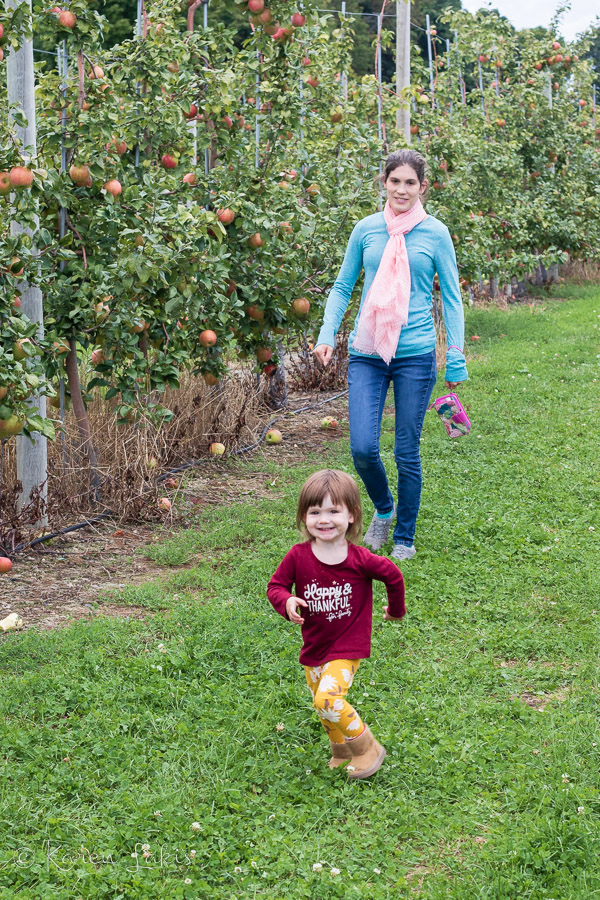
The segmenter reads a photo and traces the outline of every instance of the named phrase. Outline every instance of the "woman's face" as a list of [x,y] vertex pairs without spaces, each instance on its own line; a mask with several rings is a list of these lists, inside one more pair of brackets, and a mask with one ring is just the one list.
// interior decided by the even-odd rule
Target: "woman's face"
[[425,191],[427,184],[426,180],[421,185],[416,172],[411,166],[405,164],[399,166],[390,173],[385,183],[388,201],[392,210],[396,214],[409,211]]

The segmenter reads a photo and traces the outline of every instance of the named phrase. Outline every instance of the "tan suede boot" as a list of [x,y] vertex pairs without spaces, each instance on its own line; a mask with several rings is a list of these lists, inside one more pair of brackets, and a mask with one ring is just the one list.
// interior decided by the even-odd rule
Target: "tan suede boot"
[[335,743],[330,740],[330,744],[332,756],[328,764],[331,769],[344,765],[352,759],[352,755],[349,746],[345,743]]
[[381,766],[386,755],[386,749],[376,741],[369,728],[365,725],[365,729],[359,737],[346,742],[346,746],[350,749],[352,760],[351,764],[347,767],[348,777],[352,779],[366,778],[374,774]]

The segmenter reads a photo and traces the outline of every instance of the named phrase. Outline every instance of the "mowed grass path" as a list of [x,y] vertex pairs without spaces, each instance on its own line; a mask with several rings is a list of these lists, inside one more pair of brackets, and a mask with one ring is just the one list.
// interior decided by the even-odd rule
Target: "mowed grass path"
[[[293,524],[298,487],[310,472],[325,465],[352,469],[346,438],[292,467],[280,465],[274,451],[245,465],[269,469],[273,498],[209,511],[198,527],[147,550],[166,567],[161,582],[124,591],[110,601],[149,607],[145,621],[99,619],[53,633],[8,634],[0,643],[2,739],[0,753],[0,898],[271,898],[275,900],[505,898],[590,898],[600,894],[600,742],[598,680],[598,626],[600,619],[599,485],[600,289],[572,287],[533,306],[470,311],[467,320],[471,378],[460,392],[473,420],[472,435],[450,442],[433,412],[427,416],[422,443],[425,483],[415,559],[405,563],[408,616],[398,625],[381,621],[384,592],[377,584],[372,659],[363,663],[350,697],[389,751],[385,767],[369,782],[348,785],[343,771],[328,771],[326,745],[298,665],[299,631],[272,612],[265,596],[266,581],[296,536]],[[392,473],[392,420],[387,418],[382,442]]]

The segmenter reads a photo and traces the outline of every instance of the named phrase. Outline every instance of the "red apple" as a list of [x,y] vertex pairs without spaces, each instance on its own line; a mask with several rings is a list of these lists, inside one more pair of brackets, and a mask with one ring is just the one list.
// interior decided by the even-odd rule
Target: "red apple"
[[217,217],[219,221],[223,224],[228,225],[232,223],[235,217],[234,211],[228,208],[220,208],[217,212]]
[[227,129],[231,129],[232,128],[234,123],[230,116],[226,115],[222,118],[223,122],[227,128]]
[[197,177],[194,172],[184,174],[182,182],[193,186],[197,184]]
[[60,10],[58,17],[58,23],[63,27],[71,29],[75,26],[77,19],[75,15],[71,11],[67,10]]
[[251,248],[257,249],[263,246],[263,241],[261,237],[260,233],[257,232],[250,236],[248,243]]
[[262,370],[267,377],[271,377],[277,370],[277,365],[271,363],[267,363]]
[[122,186],[117,179],[111,179],[103,185],[104,190],[109,193],[114,197],[119,196],[122,192]]
[[92,352],[91,358],[93,365],[97,365],[102,364],[105,360],[105,355],[103,349],[97,349]]
[[203,346],[208,347],[214,346],[217,342],[217,336],[215,332],[211,330],[205,330],[200,333],[199,337],[199,341]]
[[302,65],[306,67],[310,65],[311,63],[310,57],[306,56],[302,58]]
[[263,0],[248,0],[248,7],[249,11],[255,14],[261,13],[264,9],[265,5]]
[[256,352],[257,360],[261,363],[267,363],[272,358],[273,352],[270,348],[264,347],[259,347]]
[[310,301],[306,298],[303,297],[295,299],[292,303],[292,308],[295,314],[300,316],[307,315],[309,311],[310,307]]
[[300,13],[294,13],[291,17],[291,22],[292,26],[297,27],[301,27],[305,25],[306,21],[306,17]]
[[158,500],[158,507],[161,512],[171,512],[171,502],[167,497],[163,497]]
[[331,416],[327,416],[322,419],[320,424],[322,429],[325,430],[337,428],[339,424],[338,420]]
[[174,157],[169,154],[163,154],[161,158],[161,165],[166,169],[172,169],[177,166],[177,162]]
[[0,557],[0,573],[4,574],[9,572],[12,568],[12,563],[10,559],[6,557]]
[[263,321],[264,317],[264,310],[259,307],[255,305],[248,306],[247,312],[250,317],[257,321]]
[[11,186],[15,188],[27,188],[32,185],[34,178],[33,172],[28,168],[21,166],[15,166],[10,170],[9,177]]
[[312,87],[315,88],[318,86],[319,82],[317,78],[311,75],[306,79],[306,83]]
[[72,165],[69,170],[69,176],[76,186],[83,186],[87,185],[91,176],[89,168],[84,165],[80,166]]
[[272,13],[268,8],[264,8],[257,16],[258,22],[264,26],[269,26],[272,21]]
[[94,65],[87,76],[91,79],[100,79],[104,78],[104,70],[100,66]]
[[198,109],[196,105],[197,104],[192,104],[190,108],[189,112],[183,112],[183,115],[185,118],[190,120],[194,118],[198,115]]

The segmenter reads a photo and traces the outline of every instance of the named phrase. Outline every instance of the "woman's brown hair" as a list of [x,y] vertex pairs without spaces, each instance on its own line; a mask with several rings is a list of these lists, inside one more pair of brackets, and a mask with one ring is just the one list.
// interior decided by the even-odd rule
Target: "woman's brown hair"
[[386,159],[384,171],[384,180],[385,182],[393,171],[400,166],[407,165],[411,167],[415,172],[421,185],[422,185],[426,178],[426,160],[418,151],[407,149],[403,149],[392,153]]
[[306,532],[305,525],[305,518],[309,509],[315,506],[321,506],[325,497],[329,495],[334,504],[346,506],[354,520],[349,526],[346,535],[347,539],[356,542],[362,534],[362,513],[360,496],[358,488],[353,478],[346,473],[338,470],[325,469],[315,472],[306,481],[301,490],[298,503],[296,523],[300,530]]

